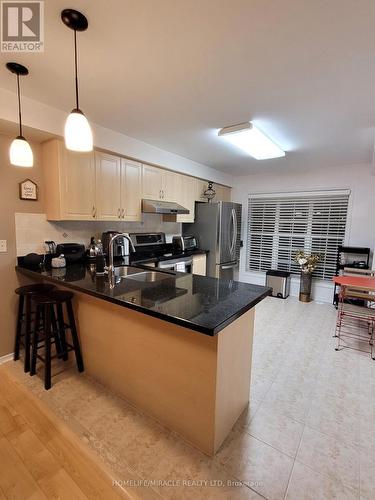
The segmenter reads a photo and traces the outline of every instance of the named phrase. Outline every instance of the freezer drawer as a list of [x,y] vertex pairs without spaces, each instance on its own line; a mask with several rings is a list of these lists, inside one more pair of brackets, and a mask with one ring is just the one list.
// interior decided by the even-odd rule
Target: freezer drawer
[[239,266],[239,264],[236,260],[236,262],[222,264],[218,264],[216,267],[216,278],[228,280],[234,280],[234,272],[238,270]]

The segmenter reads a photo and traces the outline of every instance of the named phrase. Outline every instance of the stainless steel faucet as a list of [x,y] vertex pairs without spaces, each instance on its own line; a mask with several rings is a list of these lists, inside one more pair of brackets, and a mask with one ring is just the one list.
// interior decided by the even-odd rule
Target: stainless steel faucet
[[109,251],[109,258],[108,275],[108,279],[110,287],[110,288],[114,288],[115,284],[115,276],[114,257],[114,253],[113,249],[115,240],[119,238],[123,238],[127,240],[128,240],[130,249],[133,252],[135,252],[135,248],[133,243],[128,234],[124,233],[120,233],[116,234],[110,239],[108,247]]

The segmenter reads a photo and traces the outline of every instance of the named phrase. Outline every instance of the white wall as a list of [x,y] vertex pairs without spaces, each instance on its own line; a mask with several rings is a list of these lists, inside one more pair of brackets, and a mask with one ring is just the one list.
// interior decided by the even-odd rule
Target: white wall
[[[94,146],[145,162],[156,164],[166,168],[226,185],[232,186],[233,180],[232,176],[175,154],[161,149],[136,139],[93,123],[91,123],[94,136]],[[26,97],[22,97],[23,125],[62,137],[66,118],[70,110],[62,111],[51,107]],[[16,94],[0,88],[0,118],[7,121],[14,122],[18,119]]]
[[[308,171],[281,173],[268,173],[237,177],[234,180],[233,193],[233,201],[243,204],[243,222],[242,235],[244,242],[244,247],[241,252],[241,258],[239,280],[259,284],[265,284],[265,274],[258,272],[249,272],[245,270],[247,222],[248,194],[259,193],[288,192],[299,191],[309,191],[329,189],[351,189],[346,245],[361,246],[375,248],[375,219],[374,215],[375,203],[375,165],[366,164],[337,167],[321,167]],[[332,285],[328,282],[314,281],[313,296],[315,300],[328,302],[332,301]],[[299,289],[299,277],[292,278],[291,294],[297,297]]]

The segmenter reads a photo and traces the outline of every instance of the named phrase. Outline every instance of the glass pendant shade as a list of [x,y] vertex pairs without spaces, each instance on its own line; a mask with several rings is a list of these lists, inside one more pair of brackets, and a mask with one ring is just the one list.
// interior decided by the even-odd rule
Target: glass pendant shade
[[11,144],[9,153],[10,159],[10,163],[15,166],[24,167],[33,167],[33,155],[32,150],[29,144],[23,136],[18,136],[13,140]]
[[66,121],[64,135],[66,148],[73,151],[86,152],[93,150],[93,137],[90,125],[84,114],[78,109],[73,109]]

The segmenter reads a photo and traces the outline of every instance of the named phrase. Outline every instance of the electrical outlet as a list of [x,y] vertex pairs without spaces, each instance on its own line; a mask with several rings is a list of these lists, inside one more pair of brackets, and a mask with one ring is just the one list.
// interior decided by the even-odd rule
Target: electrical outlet
[[0,240],[0,252],[2,253],[6,253],[7,251],[7,240]]

